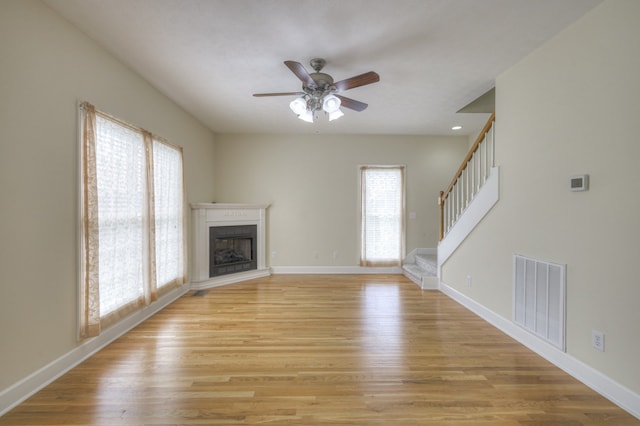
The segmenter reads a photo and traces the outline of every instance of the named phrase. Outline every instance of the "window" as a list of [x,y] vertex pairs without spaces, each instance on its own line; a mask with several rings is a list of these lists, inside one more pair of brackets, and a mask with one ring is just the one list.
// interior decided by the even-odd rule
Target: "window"
[[146,131],[129,125],[97,110],[91,104],[83,103],[81,107],[82,123],[81,151],[82,165],[81,193],[82,205],[82,258],[80,324],[80,337],[86,337],[98,335],[101,328],[115,322],[124,316],[156,299],[158,295],[186,282],[185,270],[184,209],[182,151]]
[[404,178],[405,170],[404,166],[361,166],[361,253],[360,262],[361,266],[400,266],[404,253]]

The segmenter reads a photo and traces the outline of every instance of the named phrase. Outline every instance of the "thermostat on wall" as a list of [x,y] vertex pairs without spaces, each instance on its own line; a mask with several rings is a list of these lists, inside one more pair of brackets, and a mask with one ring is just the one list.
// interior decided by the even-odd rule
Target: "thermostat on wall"
[[586,175],[571,176],[569,181],[570,185],[570,190],[573,191],[584,191],[588,190],[589,176],[589,175],[584,174]]

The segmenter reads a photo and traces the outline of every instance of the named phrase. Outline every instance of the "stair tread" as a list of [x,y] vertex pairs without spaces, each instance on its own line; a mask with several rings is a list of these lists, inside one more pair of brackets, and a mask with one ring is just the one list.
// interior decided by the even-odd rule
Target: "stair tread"
[[437,264],[437,255],[422,254],[418,254],[415,256],[417,261],[423,261],[427,263]]
[[411,273],[415,275],[422,276],[435,276],[437,275],[435,270],[426,269],[416,264],[407,264],[403,265],[403,269],[404,269]]
[[420,268],[426,271],[431,275],[437,275],[437,255],[432,255],[420,254],[415,256],[415,264]]

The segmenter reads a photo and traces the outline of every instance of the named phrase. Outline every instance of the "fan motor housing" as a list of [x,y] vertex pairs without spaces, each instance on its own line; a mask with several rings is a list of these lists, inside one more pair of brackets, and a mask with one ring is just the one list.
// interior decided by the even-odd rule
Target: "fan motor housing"
[[329,75],[325,73],[316,72],[309,74],[316,84],[316,88],[311,88],[307,86],[303,85],[303,90],[307,93],[311,94],[318,91],[324,92],[330,90],[334,82],[333,78]]

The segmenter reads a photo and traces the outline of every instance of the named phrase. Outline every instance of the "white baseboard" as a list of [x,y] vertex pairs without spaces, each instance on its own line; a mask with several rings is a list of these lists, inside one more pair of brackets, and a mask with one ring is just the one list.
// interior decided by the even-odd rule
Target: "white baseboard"
[[440,281],[440,291],[459,303],[508,335],[594,390],[634,416],[640,419],[640,395],[634,392],[579,360],[547,343],[508,320],[483,306],[472,299]]
[[9,387],[0,391],[0,417],[43,388],[97,352],[142,322],[167,306],[190,290],[190,285],[184,285],[164,295],[151,305],[147,306],[107,329],[103,330],[99,336],[86,340],[78,346],[55,360]]
[[349,266],[274,266],[270,268],[274,274],[402,274],[402,267],[371,267]]

